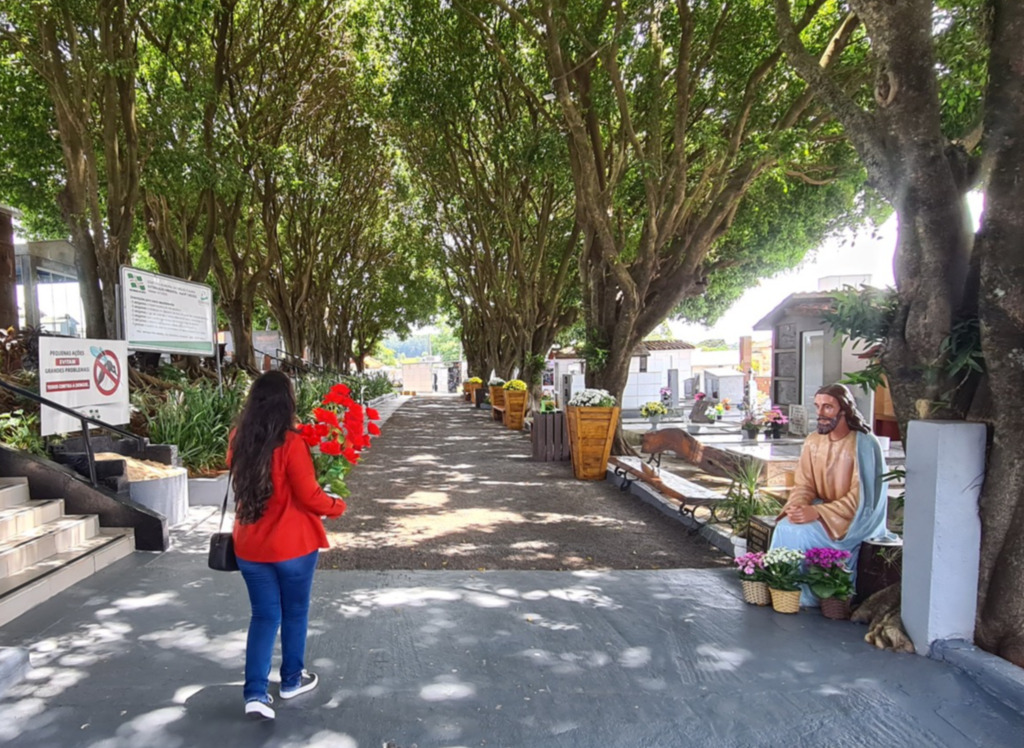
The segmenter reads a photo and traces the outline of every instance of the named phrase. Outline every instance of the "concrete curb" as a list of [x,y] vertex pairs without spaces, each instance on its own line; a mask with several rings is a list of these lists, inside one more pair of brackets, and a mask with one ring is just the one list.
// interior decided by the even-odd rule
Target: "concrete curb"
[[0,647],[0,698],[4,695],[9,688],[19,683],[27,674],[30,668],[29,655],[28,649],[20,647]]
[[[676,504],[668,499],[653,487],[639,480],[634,480],[629,483],[629,492],[657,509],[667,516],[675,520],[690,531],[695,531],[697,535],[732,558],[746,552],[746,540],[734,537],[731,532],[716,525],[698,522],[680,513]],[[606,480],[622,490],[622,478],[616,475],[613,467],[608,467]]]
[[1024,711],[1024,670],[963,640],[951,639],[932,642],[929,657],[945,662],[957,668],[975,681],[982,689],[1014,710],[1019,712]]

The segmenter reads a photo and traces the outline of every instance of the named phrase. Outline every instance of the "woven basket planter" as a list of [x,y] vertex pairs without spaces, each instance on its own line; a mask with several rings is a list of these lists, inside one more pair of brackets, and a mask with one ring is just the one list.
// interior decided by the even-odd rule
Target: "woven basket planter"
[[567,406],[566,415],[574,476],[581,480],[605,480],[607,465],[620,413],[620,407],[595,407]]
[[835,620],[848,620],[851,616],[851,608],[849,598],[842,599],[833,597],[820,600],[820,606],[822,615],[827,618]]
[[800,590],[779,590],[772,588],[770,590],[772,606],[775,611],[781,613],[794,614],[799,612],[800,606]]
[[768,587],[765,582],[757,581],[741,580],[744,600],[747,603],[762,606],[766,606],[771,604],[771,595]]
[[504,422],[507,427],[514,430],[520,430],[523,428],[525,415],[526,413],[529,393],[525,391],[507,390],[504,392],[505,406]]

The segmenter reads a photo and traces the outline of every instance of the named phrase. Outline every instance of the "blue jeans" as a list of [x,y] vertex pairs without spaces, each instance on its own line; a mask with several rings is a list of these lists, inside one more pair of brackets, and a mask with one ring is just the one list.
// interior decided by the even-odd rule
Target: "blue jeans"
[[281,629],[282,662],[280,670],[281,688],[291,688],[299,684],[303,667],[313,575],[317,564],[318,551],[314,550],[311,554],[279,562],[268,563],[246,561],[238,557],[238,565],[247,586],[252,611],[246,647],[245,682],[243,694],[245,700],[267,700],[269,675],[277,630]]

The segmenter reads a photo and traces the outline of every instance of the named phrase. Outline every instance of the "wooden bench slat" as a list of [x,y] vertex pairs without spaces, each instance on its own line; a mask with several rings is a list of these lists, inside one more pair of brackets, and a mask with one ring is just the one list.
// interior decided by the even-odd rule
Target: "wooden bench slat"
[[689,502],[706,502],[719,501],[725,499],[723,495],[667,471],[657,471],[639,458],[630,456],[614,456],[609,461],[644,481],[653,484],[666,495],[679,500]]

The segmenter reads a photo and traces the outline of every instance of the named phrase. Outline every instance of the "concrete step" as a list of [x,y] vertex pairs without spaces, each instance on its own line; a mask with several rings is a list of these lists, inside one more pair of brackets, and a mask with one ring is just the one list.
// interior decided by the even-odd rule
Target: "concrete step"
[[49,500],[31,501],[14,506],[0,509],[0,542],[12,540],[19,535],[30,532],[34,527],[59,519],[63,514],[64,502],[59,498]]
[[27,479],[23,477],[0,477],[0,509],[19,505],[31,500]]
[[94,515],[79,516],[71,515],[37,526],[14,538],[0,542],[0,578],[12,576],[50,556],[68,551],[83,545],[99,532],[98,518]]
[[85,579],[97,571],[134,552],[134,538],[132,528],[104,528],[77,546],[42,559],[14,574],[0,580],[0,627],[61,591]]

